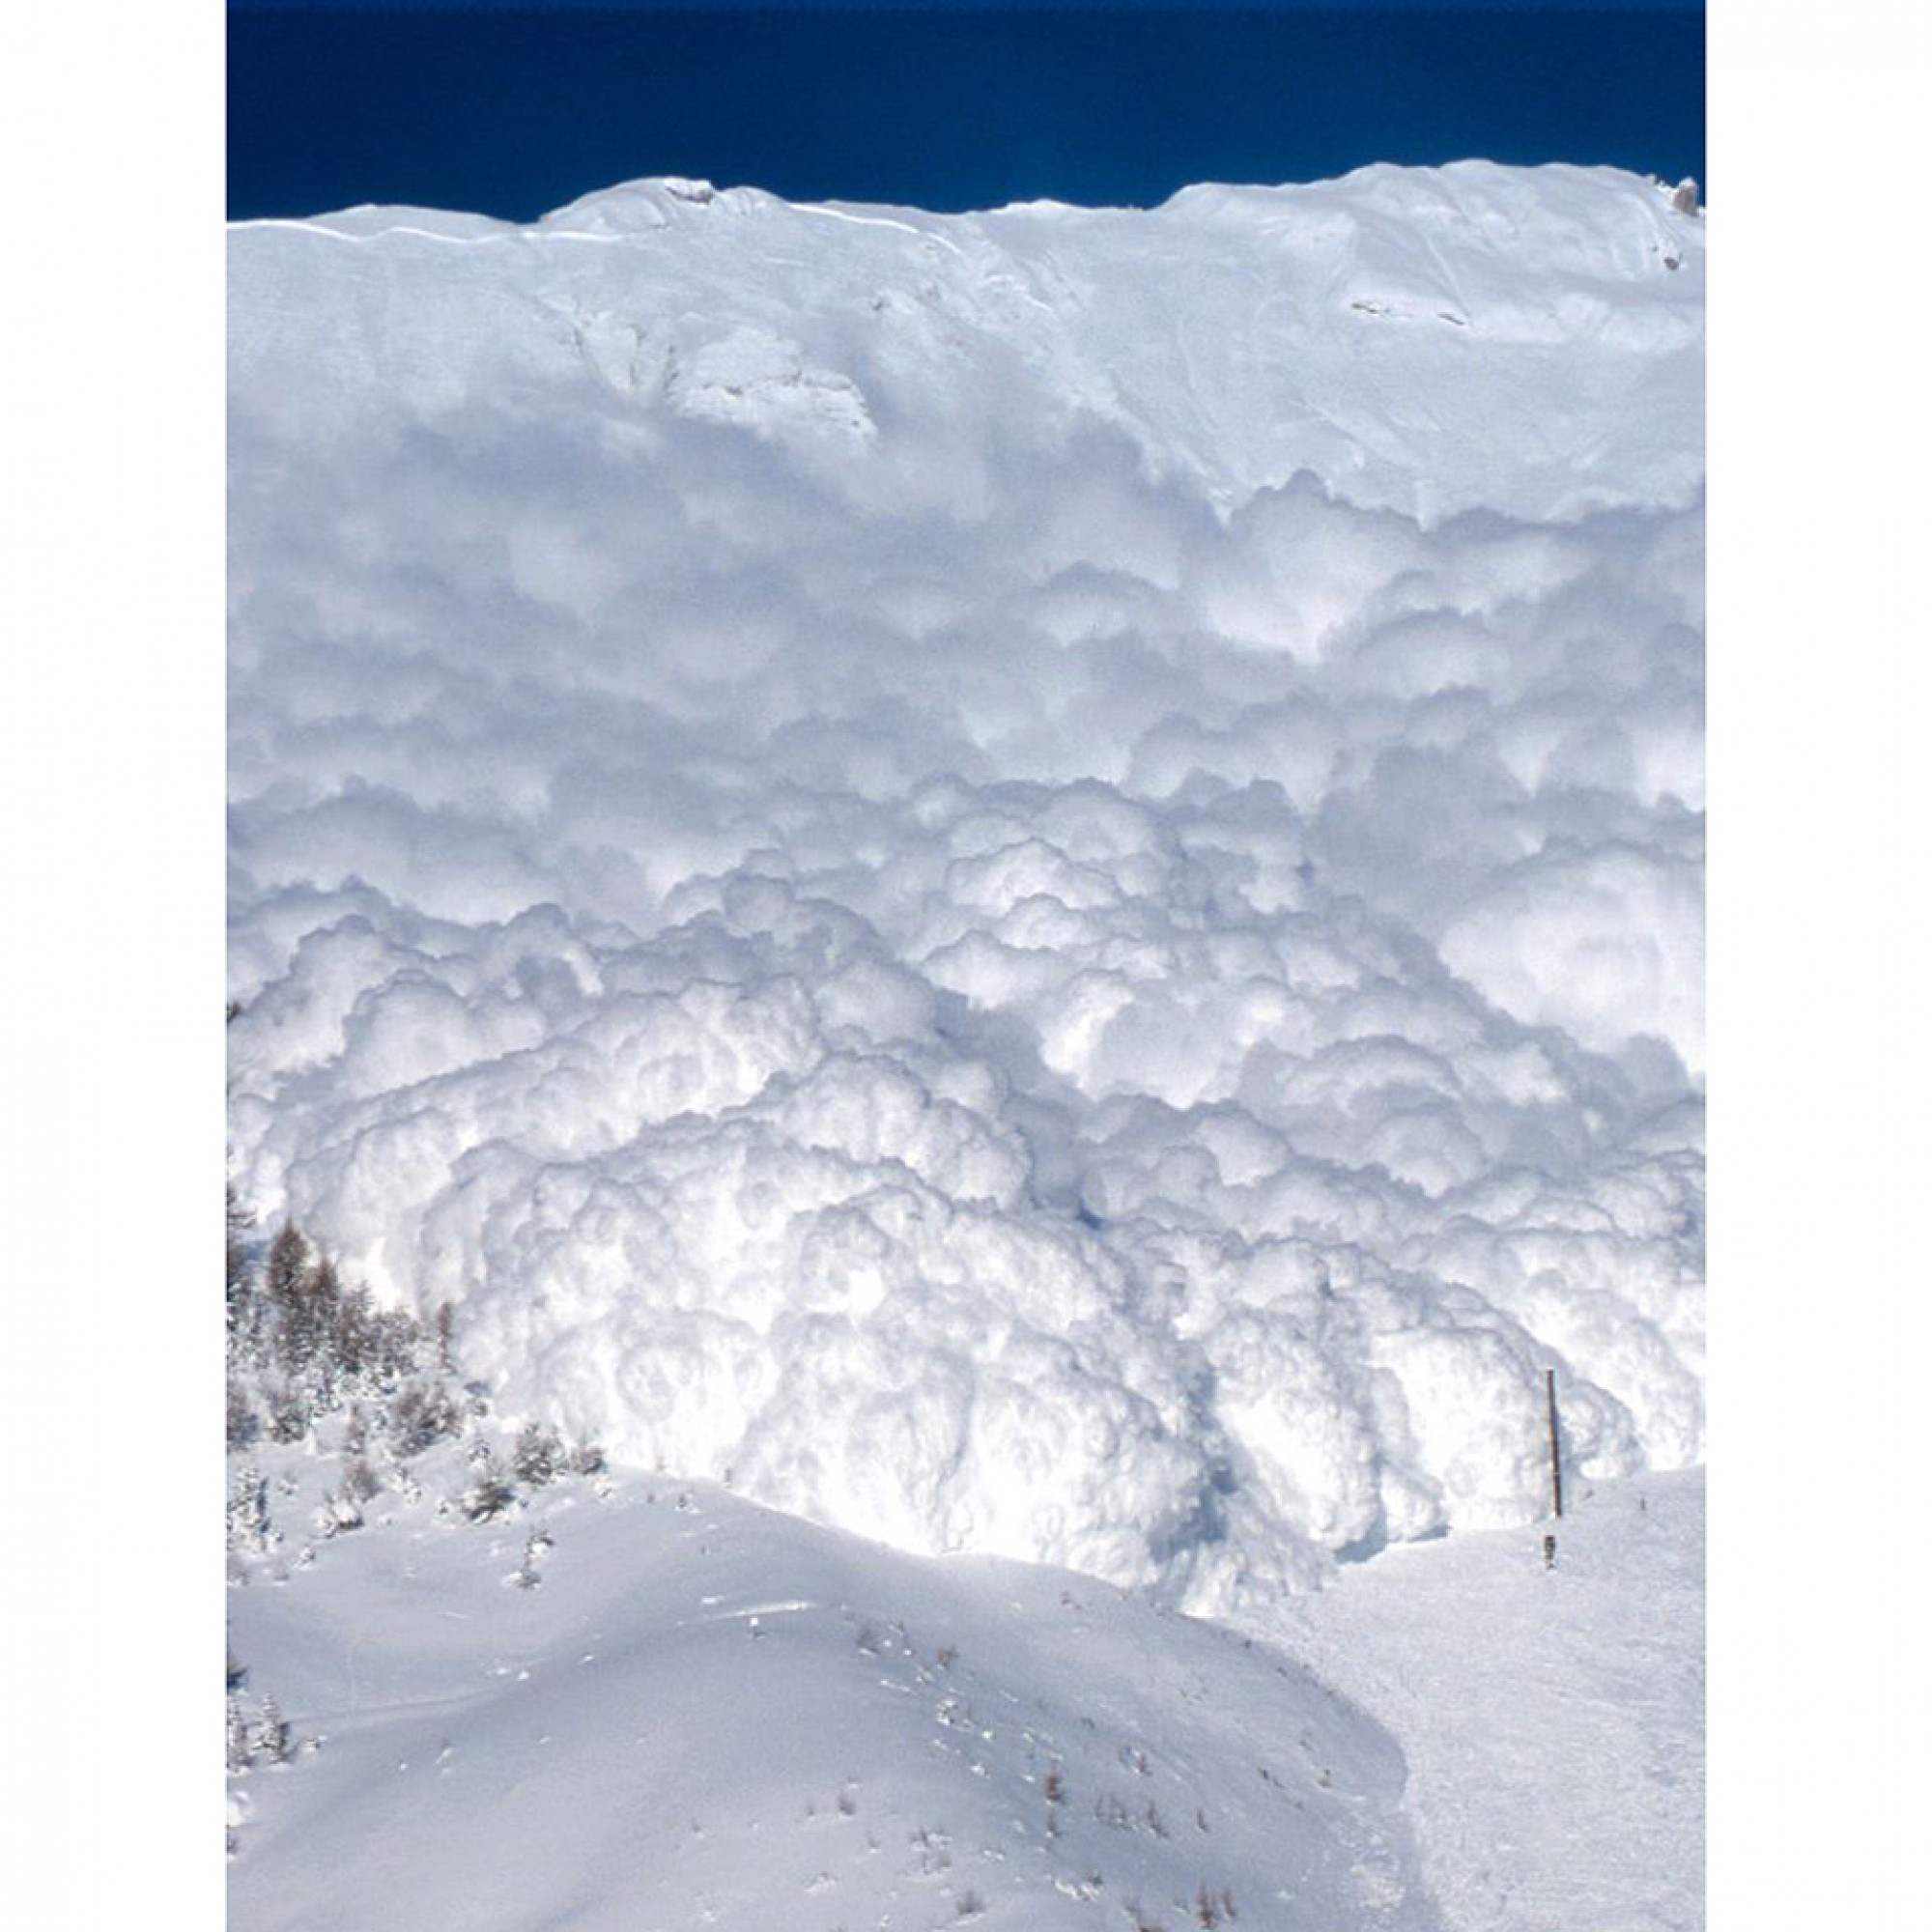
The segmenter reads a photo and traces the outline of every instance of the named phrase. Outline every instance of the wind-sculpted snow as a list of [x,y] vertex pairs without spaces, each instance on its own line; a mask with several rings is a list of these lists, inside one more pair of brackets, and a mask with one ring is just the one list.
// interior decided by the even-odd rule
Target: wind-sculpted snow
[[1231,1613],[1345,1553],[1540,1506],[1544,1368],[1555,1366],[1572,1462],[1604,1476],[1701,1456],[1701,222],[1629,176],[1469,167],[1278,190],[1194,189],[1150,214],[1033,208],[967,217],[816,208],[676,183],[614,189],[526,229],[405,211],[240,228],[234,237],[233,1135],[243,1192],[309,1226],[387,1298],[457,1305],[458,1348],[508,1407],[556,1415],[628,1462],[731,1480],[755,1498],[918,1549],[967,1548],[1065,1563]]

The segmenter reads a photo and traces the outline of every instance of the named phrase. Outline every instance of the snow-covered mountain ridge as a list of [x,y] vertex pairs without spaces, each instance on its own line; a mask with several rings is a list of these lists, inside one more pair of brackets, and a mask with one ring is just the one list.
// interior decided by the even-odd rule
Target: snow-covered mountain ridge
[[1306,469],[1351,502],[1435,518],[1481,504],[1520,516],[1570,518],[1603,504],[1688,502],[1702,480],[1703,228],[1652,185],[1606,168],[1517,170],[1470,161],[1430,171],[1373,166],[1335,182],[1291,187],[1189,187],[1155,211],[1090,211],[1042,202],[963,216],[841,204],[791,205],[761,190],[646,181],[590,195],[528,226],[412,210],[360,209],[307,221],[242,224],[232,253],[235,362],[255,406],[314,436],[372,410],[452,408],[467,396],[567,381],[577,360],[638,411],[741,423],[825,454],[867,452],[870,491],[937,493],[942,508],[967,513],[999,487],[975,446],[991,424],[1026,444],[1103,432],[1119,437],[1154,476],[1179,478],[1225,511]]
[[1557,1369],[1569,1455],[1593,1477],[1692,1463],[1702,1455],[1701,220],[1630,175],[1468,164],[1279,189],[1197,188],[1150,213],[1033,206],[970,216],[786,203],[691,183],[631,184],[525,227],[393,209],[233,232],[233,1139],[242,1196],[299,1219],[386,1301],[455,1308],[457,1351],[508,1414],[551,1418],[630,1466],[725,1479],[754,1499],[917,1551],[977,1551],[1065,1565],[1259,1627],[1339,1554],[1536,1514],[1544,1496],[1543,1373]]

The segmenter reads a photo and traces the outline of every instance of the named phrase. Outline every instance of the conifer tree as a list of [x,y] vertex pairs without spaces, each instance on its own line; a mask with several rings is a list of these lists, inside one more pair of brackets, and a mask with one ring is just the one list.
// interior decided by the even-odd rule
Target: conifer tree
[[226,1286],[227,1330],[232,1345],[246,1340],[253,1296],[250,1258],[245,1236],[255,1218],[250,1210],[238,1199],[232,1182],[226,1183]]
[[293,1220],[285,1220],[270,1248],[263,1291],[278,1308],[284,1308],[299,1296],[310,1267],[309,1243]]
[[290,1762],[294,1754],[294,1741],[292,1728],[280,1713],[273,1696],[265,1696],[260,1707],[260,1714],[252,1738],[253,1750],[271,1764],[280,1765]]
[[226,1760],[228,1773],[238,1775],[250,1769],[255,1753],[253,1733],[242,1698],[231,1689],[226,1700]]
[[230,1548],[255,1553],[266,1552],[273,1538],[268,1499],[268,1481],[251,1463],[245,1463],[237,1473],[231,1486],[227,1512],[228,1541]]
[[226,1380],[226,1445],[230,1451],[246,1448],[256,1440],[260,1433],[260,1420],[250,1399],[245,1385],[232,1371]]

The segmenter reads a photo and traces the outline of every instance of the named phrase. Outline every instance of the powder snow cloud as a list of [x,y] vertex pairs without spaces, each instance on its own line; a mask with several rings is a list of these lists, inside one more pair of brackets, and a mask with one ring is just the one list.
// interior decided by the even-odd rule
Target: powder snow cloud
[[1227,1613],[1384,1541],[1531,1515],[1542,1496],[1541,1382],[1556,1367],[1573,1462],[1604,1475],[1701,1457],[1702,224],[1630,176],[1471,165],[1287,189],[1192,189],[1155,212],[798,209],[753,191],[637,183],[530,226],[390,210],[234,231],[231,1138],[243,1191],[311,1228],[387,1298],[456,1305],[459,1348],[510,1408],[559,1416],[628,1461],[731,1479],[756,1498],[919,1549],[972,1548],[1071,1564]]

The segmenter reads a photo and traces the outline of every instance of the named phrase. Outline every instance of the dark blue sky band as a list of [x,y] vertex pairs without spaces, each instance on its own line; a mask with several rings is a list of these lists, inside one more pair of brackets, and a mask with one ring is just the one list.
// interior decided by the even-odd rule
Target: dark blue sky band
[[1310,9],[978,9],[456,8],[431,0],[407,8],[296,9],[278,0],[248,0],[229,13],[229,200],[231,215],[301,214],[366,201],[406,202],[527,218],[616,180],[671,173],[765,187],[792,199],[875,200],[954,210],[1043,196],[1086,204],[1151,205],[1190,182],[1319,180],[1378,159],[1425,164],[1473,156],[1527,164],[1559,159],[1705,179],[1703,14],[1677,6]]

